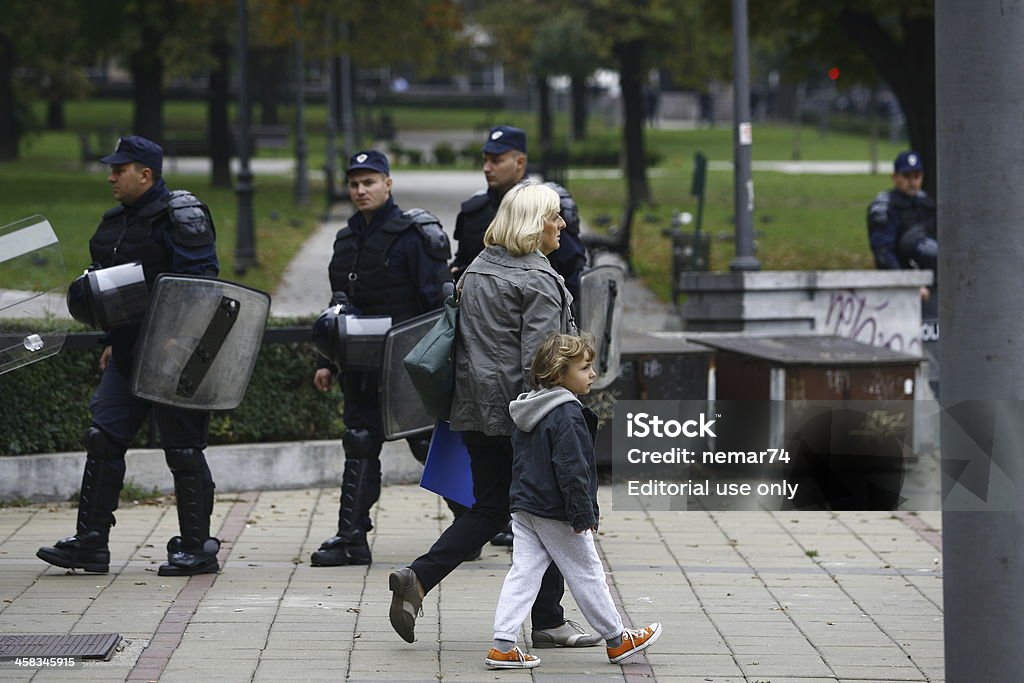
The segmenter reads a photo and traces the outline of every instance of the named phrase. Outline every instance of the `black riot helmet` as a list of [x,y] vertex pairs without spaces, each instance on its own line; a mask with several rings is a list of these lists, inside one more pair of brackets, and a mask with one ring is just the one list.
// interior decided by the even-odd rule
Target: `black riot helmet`
[[149,303],[149,293],[143,268],[140,261],[98,270],[88,270],[72,282],[68,289],[67,298],[68,310],[74,319],[95,329],[106,330],[125,325],[140,323],[144,317]]
[[[379,370],[382,355],[384,334],[390,326],[391,319],[387,316],[358,316],[343,294],[340,299],[341,303],[335,303],[323,310],[313,324],[312,331],[312,339],[314,346],[320,354],[340,370]],[[335,302],[339,301],[339,293],[335,293]]]
[[578,208],[574,200],[568,190],[560,185],[550,181],[543,184],[552,189],[559,195],[560,207],[560,214],[566,224],[566,228],[570,233],[578,235],[580,232],[580,220]]

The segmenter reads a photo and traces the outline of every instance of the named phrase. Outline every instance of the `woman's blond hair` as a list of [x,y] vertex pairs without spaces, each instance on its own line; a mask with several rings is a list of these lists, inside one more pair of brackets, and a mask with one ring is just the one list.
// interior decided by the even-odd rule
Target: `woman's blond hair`
[[582,358],[589,361],[593,360],[596,354],[593,337],[586,333],[576,336],[552,332],[538,347],[531,365],[529,381],[532,387],[536,389],[560,385],[570,363]]
[[512,256],[522,256],[538,249],[541,241],[545,220],[554,220],[560,210],[560,199],[558,194],[550,188],[539,184],[517,184],[508,191],[502,200],[495,217],[484,235],[484,246],[503,246]]

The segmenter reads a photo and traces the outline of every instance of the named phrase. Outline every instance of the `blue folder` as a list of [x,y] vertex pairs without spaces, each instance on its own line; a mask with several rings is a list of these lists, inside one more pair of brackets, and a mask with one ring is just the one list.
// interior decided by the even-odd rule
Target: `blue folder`
[[420,483],[421,487],[468,507],[475,503],[470,458],[461,433],[450,431],[448,422],[439,420],[435,425]]

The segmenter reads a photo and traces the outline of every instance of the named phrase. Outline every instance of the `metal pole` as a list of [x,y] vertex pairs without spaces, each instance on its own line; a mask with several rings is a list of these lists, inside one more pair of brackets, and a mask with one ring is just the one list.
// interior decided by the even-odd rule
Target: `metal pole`
[[343,135],[343,142],[344,158],[346,163],[358,150],[360,141],[356,140],[352,75],[353,71],[348,43],[350,35],[350,28],[347,21],[342,21],[339,26],[341,38],[345,45],[340,57],[341,109],[341,127]]
[[1019,0],[983,4],[973,0],[945,0],[935,3],[936,38],[937,170],[938,190],[941,402],[944,408],[941,429],[943,472],[962,473],[979,496],[987,499],[986,511],[967,512],[954,509],[947,494],[942,515],[945,661],[945,681],[1018,681],[1024,664],[1024,541],[1024,502],[1021,400],[1024,395],[1024,317],[1019,316],[1018,283],[1024,239],[1019,220],[1024,213],[1024,194],[1015,190],[1015,180],[1024,170],[1020,152],[1020,114],[1024,109],[1024,92],[1015,85],[1024,71],[1024,4]]
[[239,27],[238,50],[239,74],[239,115],[238,152],[240,169],[237,177],[236,192],[238,200],[237,237],[235,256],[235,273],[241,275],[251,266],[257,265],[253,209],[253,177],[250,170],[249,133],[249,109],[247,43],[247,0],[238,0],[238,19]]
[[298,30],[298,37],[295,41],[295,203],[301,206],[309,206],[309,169],[306,162],[306,62],[303,54],[302,43],[302,6],[295,5],[295,26]]
[[754,201],[754,190],[751,171],[752,126],[750,120],[750,96],[749,81],[747,0],[732,0],[734,92],[733,122],[734,140],[734,203],[736,256],[730,263],[730,271],[760,271],[760,264],[754,255],[752,216]]
[[337,130],[336,119],[337,115],[336,108],[337,61],[333,53],[335,42],[334,37],[335,29],[333,17],[328,15],[326,23],[327,43],[330,47],[328,59],[327,119],[326,123],[325,164],[327,200],[326,214],[329,214],[332,206],[338,197],[335,185],[339,182],[338,173],[336,139]]

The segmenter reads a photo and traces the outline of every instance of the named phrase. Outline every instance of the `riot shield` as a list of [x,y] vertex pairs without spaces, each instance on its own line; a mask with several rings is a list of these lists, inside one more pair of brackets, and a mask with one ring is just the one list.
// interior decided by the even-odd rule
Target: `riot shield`
[[424,335],[434,326],[441,314],[440,309],[405,321],[391,327],[384,339],[384,350],[381,368],[380,397],[385,440],[395,440],[429,432],[433,427],[435,419],[428,415],[404,366],[403,360]]
[[130,390],[138,397],[174,407],[203,410],[231,410],[241,402],[255,364],[269,312],[270,298],[266,293],[233,283],[211,278],[164,273],[157,278],[137,346]]
[[37,215],[0,227],[0,375],[58,353],[62,348],[70,323],[64,301],[64,291],[68,278],[59,241],[51,225],[45,217]]
[[618,376],[620,360],[620,332],[622,323],[625,271],[617,265],[601,265],[583,272],[580,279],[579,324],[581,331],[588,332],[594,336],[596,345],[596,354],[593,367],[598,376],[592,385],[592,389],[601,389],[612,383]]

